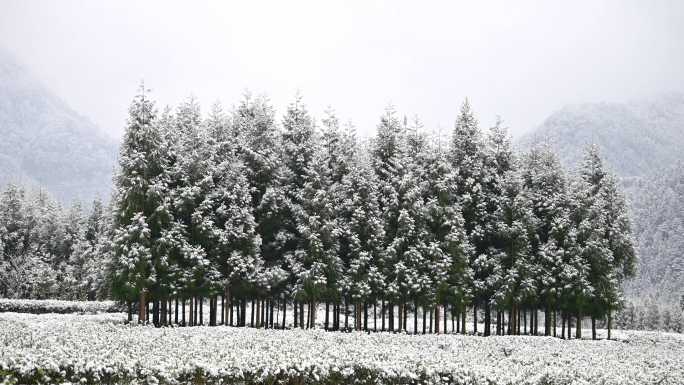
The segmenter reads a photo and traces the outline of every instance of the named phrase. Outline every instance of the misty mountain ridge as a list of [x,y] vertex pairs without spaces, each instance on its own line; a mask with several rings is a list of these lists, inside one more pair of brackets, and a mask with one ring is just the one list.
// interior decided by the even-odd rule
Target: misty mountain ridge
[[622,177],[625,186],[630,192],[637,188],[639,180],[650,175],[653,171],[672,165],[684,156],[684,95],[679,92],[672,92],[622,103],[584,103],[576,105],[567,105],[547,118],[543,123],[520,138],[517,142],[524,145],[534,140],[535,135],[539,139],[548,134],[553,140],[563,160],[568,164],[577,165],[582,158],[582,148],[593,138],[601,147],[606,163]]
[[3,184],[10,176],[29,185],[41,184],[52,193],[60,196],[63,202],[67,203],[77,194],[83,201],[88,201],[98,194],[106,200],[110,194],[112,173],[118,150],[118,142],[105,134],[87,118],[73,110],[59,97],[39,82],[16,56],[0,47],[0,138],[0,176]]

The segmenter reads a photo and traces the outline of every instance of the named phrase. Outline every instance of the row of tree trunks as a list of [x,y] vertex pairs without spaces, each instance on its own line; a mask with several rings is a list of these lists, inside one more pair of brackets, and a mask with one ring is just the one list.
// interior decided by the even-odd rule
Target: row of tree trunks
[[[152,311],[152,323],[158,327],[173,323],[171,315],[175,313],[175,324],[185,324],[185,300],[181,301],[182,307],[179,312],[178,298],[176,301],[176,312],[171,311],[171,302],[164,299],[159,299],[155,293],[147,292],[139,297],[138,317],[140,325],[149,320]],[[252,305],[252,326],[261,327],[276,327],[277,321],[274,316],[276,302],[279,310],[280,301],[274,301],[270,297],[262,300],[259,295]],[[221,323],[225,325],[233,325],[233,310],[237,311],[238,326],[245,326],[246,299],[242,301],[242,306],[233,306],[230,290],[228,287],[221,301]],[[383,326],[385,325],[384,312],[389,313],[389,331],[409,331],[406,327],[408,310],[403,300],[399,300],[399,325],[394,324],[394,308],[396,304],[388,303],[386,310],[383,302]],[[519,311],[512,304],[508,318],[508,334],[527,334],[527,311]],[[308,316],[306,326],[304,322],[304,303],[300,301],[298,310],[295,301],[295,326],[315,328],[316,320],[316,299],[307,303]],[[356,301],[354,305],[354,330],[368,330],[368,304]],[[438,296],[438,306],[430,312],[429,325],[430,333],[434,332],[440,334],[440,319],[445,320],[441,334],[447,330],[447,304],[444,305],[444,316],[440,314],[441,304]],[[203,299],[195,297],[191,291],[189,301],[189,327],[202,323],[202,310]],[[545,326],[545,336],[556,336],[556,315],[547,304],[544,316]],[[210,326],[218,326],[218,294],[210,297]],[[561,314],[561,338],[566,338],[565,331],[566,320],[568,325],[567,338],[571,338],[572,317],[564,310]],[[461,321],[454,326],[454,313],[452,313],[452,333],[465,334],[465,312],[461,312]],[[537,310],[531,310],[530,315],[530,334],[539,336]],[[333,304],[333,323],[332,330],[339,330],[341,305]],[[496,335],[502,335],[505,322],[505,314],[497,310]],[[582,339],[582,307],[578,311],[575,338]],[[490,335],[491,320],[490,309],[485,306],[485,335]],[[330,330],[330,304],[326,301],[325,330]],[[349,300],[345,297],[345,329],[349,329]],[[414,334],[418,334],[418,304],[414,308]],[[592,332],[592,339],[597,339],[596,326],[596,318],[591,316]],[[281,325],[285,329],[287,300],[283,300],[283,321]],[[423,315],[423,334],[428,326],[427,312],[424,308]],[[608,314],[608,339],[611,338],[612,317]],[[473,306],[474,316],[474,331],[477,332],[477,307]],[[132,323],[132,302],[128,302],[128,320]],[[374,310],[374,319],[378,319]],[[378,330],[375,324],[373,329]],[[178,320],[181,313],[182,319]]]

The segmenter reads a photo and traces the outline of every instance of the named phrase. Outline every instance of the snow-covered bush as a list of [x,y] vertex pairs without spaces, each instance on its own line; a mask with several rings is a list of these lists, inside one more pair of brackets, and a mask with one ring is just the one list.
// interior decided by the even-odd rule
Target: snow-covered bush
[[62,314],[73,313],[103,313],[122,312],[121,306],[113,301],[75,301],[53,300],[8,299],[0,298],[0,308],[4,308],[7,312],[28,313],[38,314],[47,313],[58,313]]
[[[684,382],[684,337],[678,334],[646,332],[616,332],[617,341],[564,340],[547,337],[478,337],[455,335],[417,335],[355,332],[349,333],[295,330],[288,331],[225,327],[162,328],[123,325],[124,314],[76,315],[37,315],[6,313],[0,316],[0,381],[36,382],[131,383],[177,384],[184,383],[399,383],[504,384],[569,384],[573,383],[630,384],[658,383],[677,384]],[[118,316],[121,321],[113,323]]]

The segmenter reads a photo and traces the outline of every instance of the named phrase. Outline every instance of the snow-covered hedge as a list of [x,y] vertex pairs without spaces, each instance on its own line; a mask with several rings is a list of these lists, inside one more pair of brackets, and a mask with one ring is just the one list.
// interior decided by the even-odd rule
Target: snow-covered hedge
[[0,308],[4,308],[6,312],[29,313],[37,314],[50,313],[58,313],[62,314],[75,313],[88,313],[93,314],[97,313],[118,312],[122,311],[121,306],[113,301],[75,301],[53,300],[10,299],[6,299],[0,298]]
[[192,383],[353,383],[435,383],[468,384],[642,384],[647,383],[684,384],[684,337],[677,334],[642,332],[617,332],[618,341],[564,340],[541,337],[478,337],[455,335],[417,335],[354,332],[350,333],[292,330],[287,331],[224,327],[160,328],[121,325],[125,314],[75,315],[38,315],[6,313],[0,315],[0,382],[6,381],[54,383],[58,382],[179,384]]

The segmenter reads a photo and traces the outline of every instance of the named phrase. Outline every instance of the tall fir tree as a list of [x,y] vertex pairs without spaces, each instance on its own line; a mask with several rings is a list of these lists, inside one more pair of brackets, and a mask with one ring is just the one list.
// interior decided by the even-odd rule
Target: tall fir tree
[[154,269],[157,256],[152,252],[154,244],[159,237],[160,231],[156,209],[162,199],[159,187],[164,182],[159,179],[165,166],[162,154],[163,138],[157,126],[157,110],[153,101],[149,100],[149,91],[142,82],[139,91],[129,108],[129,115],[119,152],[118,165],[114,178],[115,192],[112,198],[116,216],[113,224],[115,228],[113,236],[115,257],[111,261],[109,271],[112,276],[112,293],[116,298],[127,301],[139,300],[138,319],[140,323],[144,322],[146,296],[150,288],[156,284],[156,275]]

